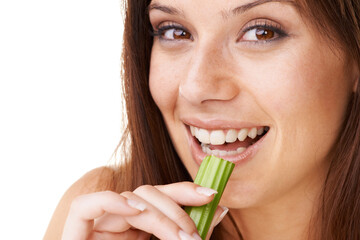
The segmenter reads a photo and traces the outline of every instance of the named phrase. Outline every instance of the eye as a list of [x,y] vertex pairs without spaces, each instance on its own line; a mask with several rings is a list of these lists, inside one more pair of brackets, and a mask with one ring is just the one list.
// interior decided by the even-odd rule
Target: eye
[[263,28],[255,28],[250,30],[243,35],[242,39],[248,41],[256,41],[260,40],[264,41],[273,39],[277,34],[273,31],[269,29]]
[[156,31],[155,29],[152,34],[154,37],[158,37],[162,40],[192,40],[192,35],[185,29],[179,26],[171,24],[172,25],[167,25],[158,27]]
[[243,33],[239,41],[251,42],[256,43],[264,43],[281,39],[287,35],[284,30],[281,29],[281,28],[278,24],[270,23],[267,20],[266,22],[259,24],[256,21],[255,25],[247,27],[242,31]]
[[192,38],[191,37],[191,35],[187,32],[181,29],[177,29],[173,28],[174,29],[169,29],[164,31],[162,35],[162,37],[167,39],[170,40],[188,39]]

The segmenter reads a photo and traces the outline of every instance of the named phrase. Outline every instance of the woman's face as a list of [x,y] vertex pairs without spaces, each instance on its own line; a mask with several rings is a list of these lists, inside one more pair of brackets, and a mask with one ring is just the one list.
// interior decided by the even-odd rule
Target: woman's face
[[150,88],[152,96],[162,113],[176,150],[190,174],[194,177],[203,158],[210,153],[235,162],[236,166],[222,200],[224,204],[230,207],[246,207],[259,205],[313,190],[313,186],[319,186],[327,169],[327,155],[332,148],[339,133],[349,96],[353,88],[353,82],[349,65],[342,54],[302,18],[295,2],[283,0],[270,1],[234,0],[152,0],[149,9],[150,20],[155,34],[151,57],[150,76]]

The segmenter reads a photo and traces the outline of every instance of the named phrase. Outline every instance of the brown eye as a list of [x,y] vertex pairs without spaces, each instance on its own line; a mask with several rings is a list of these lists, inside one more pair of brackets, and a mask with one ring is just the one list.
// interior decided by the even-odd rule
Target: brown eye
[[165,30],[162,34],[162,38],[169,40],[187,40],[191,39],[191,34],[181,29],[171,28],[172,29]]
[[173,36],[174,34],[174,39],[190,39],[191,35],[187,32],[180,29],[176,29],[175,31],[174,29]]
[[256,38],[259,40],[271,40],[274,36],[275,35],[274,31],[273,31],[269,29],[261,28],[257,28],[255,34],[256,34]]
[[264,43],[275,40],[278,40],[288,35],[282,30],[278,28],[274,27],[261,26],[257,26],[255,27],[251,27],[248,29],[246,29],[242,32],[244,33],[241,38],[240,41],[250,42],[259,43]]

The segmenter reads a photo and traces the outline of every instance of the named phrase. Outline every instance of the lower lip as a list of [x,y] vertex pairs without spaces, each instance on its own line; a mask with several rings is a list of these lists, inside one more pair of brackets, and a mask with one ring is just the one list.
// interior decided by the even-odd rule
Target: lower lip
[[[262,138],[252,145],[246,148],[246,150],[239,154],[228,156],[221,156],[221,158],[234,163],[235,167],[241,165],[242,165],[251,160],[253,157],[258,151],[261,145],[268,134],[267,132]],[[202,151],[200,144],[196,141],[195,137],[192,136],[189,129],[188,130],[188,138],[193,158],[198,165],[200,165],[201,164],[203,159],[208,155]]]

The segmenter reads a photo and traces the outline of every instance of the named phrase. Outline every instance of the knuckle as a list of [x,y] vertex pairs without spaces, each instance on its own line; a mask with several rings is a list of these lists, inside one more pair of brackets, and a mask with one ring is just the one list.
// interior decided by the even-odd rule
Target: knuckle
[[183,183],[185,187],[189,187],[190,188],[194,187],[194,185],[198,185],[192,182],[187,181],[183,181],[185,182],[181,182]]
[[83,195],[81,195],[76,197],[72,200],[69,211],[70,212],[74,214],[78,214],[77,213],[82,210],[80,210],[84,204],[84,202],[86,199],[87,198]]
[[178,211],[176,214],[175,220],[178,224],[180,226],[185,226],[189,227],[193,230],[195,231],[196,230],[196,226],[195,224],[186,212],[182,211]]
[[71,205],[71,209],[76,209],[80,206],[82,205],[84,198],[84,197],[85,196],[81,195],[76,197],[72,200]]
[[167,225],[171,222],[169,218],[166,215],[162,214],[158,214],[156,215],[156,219],[155,223],[156,222],[160,225]]
[[132,197],[133,193],[134,192],[129,191],[125,191],[121,193],[120,192],[120,196],[127,198],[130,198],[131,195]]
[[157,189],[161,189],[164,185],[155,185],[153,186]]
[[102,194],[104,197],[109,198],[110,198],[115,194],[111,191],[104,191],[99,194]]
[[143,185],[141,186],[140,186],[134,190],[134,193],[142,193],[144,194],[149,193],[153,191],[154,191],[154,187],[150,185]]

